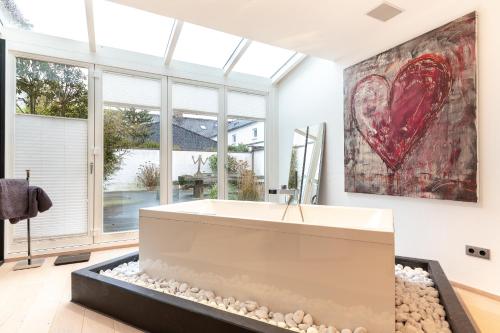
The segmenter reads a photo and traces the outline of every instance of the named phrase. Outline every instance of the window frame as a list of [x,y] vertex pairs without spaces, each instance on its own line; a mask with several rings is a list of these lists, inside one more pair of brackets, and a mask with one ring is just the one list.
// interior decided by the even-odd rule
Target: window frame
[[[15,164],[15,154],[16,150],[15,141],[15,122],[17,94],[16,90],[17,84],[17,71],[16,58],[22,58],[45,62],[49,62],[84,68],[88,69],[88,87],[88,112],[87,121],[88,125],[87,144],[88,149],[87,156],[87,164],[95,163],[94,155],[92,151],[95,144],[94,120],[95,98],[95,81],[92,75],[94,68],[92,64],[73,60],[13,51],[8,49],[6,53],[6,93],[5,122],[6,126],[5,133],[5,178],[12,178],[14,174]],[[94,224],[94,212],[95,184],[94,182],[95,172],[92,174],[88,173],[87,182],[88,199],[87,216],[87,232],[82,234],[54,237],[43,237],[36,239],[32,239],[33,254],[43,254],[49,249],[71,246],[87,247],[92,246],[93,242]],[[6,223],[5,234],[4,232],[5,258],[11,258],[25,252],[26,240],[14,240],[14,225]]]
[[[57,238],[50,239],[36,252],[46,254],[57,253],[62,246],[71,246],[77,249],[88,249],[129,244],[137,244],[137,231],[108,233],[109,237],[98,237],[100,231],[98,226],[102,229],[102,220],[96,217],[99,208],[96,202],[102,194],[102,186],[97,181],[103,174],[98,174],[99,166],[95,155],[100,153],[98,148],[102,146],[102,138],[99,134],[103,127],[95,121],[104,104],[102,97],[102,80],[99,76],[102,71],[112,72],[117,74],[137,76],[161,80],[161,92],[160,125],[161,129],[160,160],[160,174],[160,204],[172,203],[171,169],[172,155],[172,146],[171,129],[173,112],[171,102],[171,86],[174,82],[218,89],[218,157],[222,162],[218,170],[218,199],[227,199],[226,174],[224,166],[227,162],[227,134],[226,123],[227,93],[233,91],[266,96],[266,119],[248,118],[265,122],[265,200],[270,200],[267,195],[270,181],[278,176],[270,173],[272,166],[270,152],[278,143],[268,139],[276,136],[271,126],[277,113],[274,109],[275,88],[270,85],[268,80],[240,80],[249,76],[232,74],[233,78],[225,77],[221,71],[215,75],[212,71],[200,70],[198,65],[189,65],[182,70],[167,68],[163,65],[161,70],[131,62],[123,62],[123,58],[110,66],[112,59],[106,59],[101,55],[81,54],[81,49],[73,52],[39,45],[37,43],[58,38],[31,33],[26,43],[16,40],[7,40],[6,83],[6,176],[11,176],[13,169],[14,136],[13,117],[11,113],[15,112],[16,90],[16,57],[53,62],[88,68],[89,118],[94,125],[89,131],[93,131],[93,145],[89,147],[89,163],[94,162],[94,172],[89,181],[88,190],[93,196],[89,203],[89,236],[92,240],[90,244],[80,244],[69,239]],[[8,226],[5,233],[6,257],[12,257],[16,255],[9,247],[10,241]],[[65,41],[64,46],[79,45],[83,43],[72,41]],[[131,55],[129,51],[120,51],[120,55]],[[141,56],[146,61],[151,57]],[[41,36],[41,41],[37,40],[36,35]],[[189,75],[183,70],[189,69]],[[25,36],[22,32],[15,32]]]
[[[225,107],[224,128],[224,137],[227,138],[227,123],[229,118],[232,118],[248,120],[260,121],[264,122],[264,175],[265,179],[264,186],[264,201],[269,201],[269,186],[275,182],[274,175],[271,175],[271,163],[270,154],[274,149],[267,146],[271,143],[269,139],[276,135],[272,135],[275,131],[271,132],[271,127],[273,123],[273,115],[278,112],[271,111],[271,101],[275,94],[265,93],[260,91],[230,87],[226,87],[224,90],[226,109]],[[232,116],[227,112],[228,98],[230,92],[242,93],[261,96],[265,97],[266,103],[266,112],[264,118],[256,117]],[[224,178],[226,183],[224,190],[224,198],[229,199],[227,183],[228,177],[228,172],[226,168],[224,168]],[[224,165],[227,165],[228,161],[228,146],[226,143],[224,154]],[[277,145],[277,141],[275,141],[272,145]]]
[[[94,204],[95,208],[93,225],[94,225],[94,244],[113,242],[136,242],[138,238],[138,230],[133,230],[110,232],[104,232],[104,220],[103,215],[104,193],[103,166],[103,142],[104,138],[103,119],[105,105],[128,106],[132,106],[160,110],[160,205],[165,194],[163,188],[165,163],[163,157],[165,153],[164,134],[163,125],[165,116],[164,107],[163,80],[162,76],[113,67],[101,66],[96,65],[93,74],[96,83],[95,88],[95,120],[94,124],[95,130],[95,146],[94,151],[96,156],[95,161],[95,188],[94,193],[95,197]],[[102,76],[104,72],[120,75],[132,76],[160,81],[161,89],[161,100],[159,109],[154,107],[135,104],[123,103],[106,103],[103,98],[103,83]]]

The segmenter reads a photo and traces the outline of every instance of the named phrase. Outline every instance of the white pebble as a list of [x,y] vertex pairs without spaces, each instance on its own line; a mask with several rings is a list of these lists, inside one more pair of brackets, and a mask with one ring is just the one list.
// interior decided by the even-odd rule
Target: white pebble
[[[268,307],[259,305],[256,301],[251,300],[243,301],[237,300],[231,296],[225,298],[210,290],[204,290],[181,281],[162,279],[154,279],[139,269],[139,262],[124,263],[112,269],[100,270],[100,274],[148,288],[164,293],[175,295],[179,297],[241,315],[300,333],[365,333],[369,331],[364,327],[357,327],[353,332],[346,327],[339,332],[334,326],[327,326],[325,322],[314,325],[313,315],[300,310],[286,314],[270,311]],[[429,273],[420,268],[413,269],[407,266],[395,265],[395,333],[451,333],[443,306],[439,302],[439,293],[430,277]]]
[[303,310],[297,310],[293,315],[293,320],[298,324],[302,323],[302,321],[304,317],[305,314]]

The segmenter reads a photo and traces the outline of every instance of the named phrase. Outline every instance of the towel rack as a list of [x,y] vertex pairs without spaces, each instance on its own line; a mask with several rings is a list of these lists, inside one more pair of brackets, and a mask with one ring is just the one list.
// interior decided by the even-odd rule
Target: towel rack
[[[31,236],[30,223],[30,219],[28,216],[27,221],[27,258],[24,260],[18,261],[13,268],[13,270],[20,270],[40,267],[44,262],[44,258],[39,258],[31,259]],[[28,190],[29,192],[30,173],[29,168],[26,172],[26,180],[28,184]],[[28,213],[30,206],[29,208],[30,202],[29,193],[28,191]]]

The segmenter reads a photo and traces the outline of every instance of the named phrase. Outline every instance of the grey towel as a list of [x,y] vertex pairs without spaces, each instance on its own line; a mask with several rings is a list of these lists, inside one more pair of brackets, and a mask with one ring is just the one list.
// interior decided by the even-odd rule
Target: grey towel
[[52,204],[51,200],[44,190],[36,186],[28,186],[27,180],[9,179],[0,179],[0,219],[8,219],[12,223],[16,223],[22,220],[37,216],[38,212],[43,212],[51,208]]
[[0,179],[0,219],[4,220],[7,219],[15,218],[27,215],[28,207],[28,183],[26,180],[18,179]]

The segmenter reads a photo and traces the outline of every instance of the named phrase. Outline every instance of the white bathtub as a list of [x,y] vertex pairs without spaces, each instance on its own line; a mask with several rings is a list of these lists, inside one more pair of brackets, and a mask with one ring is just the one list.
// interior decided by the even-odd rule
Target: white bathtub
[[280,204],[213,200],[204,200],[140,209],[140,267],[151,276],[176,279],[204,289],[209,289],[224,297],[231,296],[241,300],[254,300],[276,312],[292,312],[300,308],[312,314],[316,322],[351,328],[359,326],[367,327],[370,333],[383,333],[394,332],[394,242],[392,210],[301,205],[305,222],[301,222],[298,206],[290,206],[285,221],[280,220],[286,206]]

